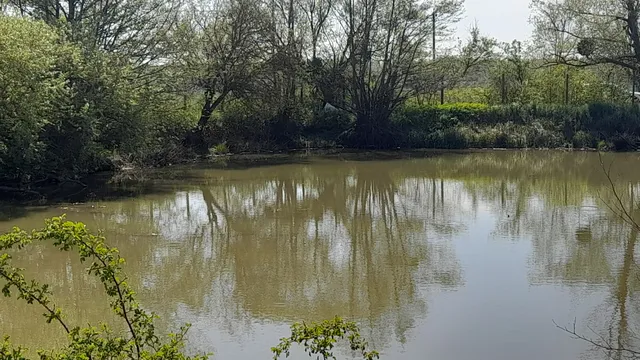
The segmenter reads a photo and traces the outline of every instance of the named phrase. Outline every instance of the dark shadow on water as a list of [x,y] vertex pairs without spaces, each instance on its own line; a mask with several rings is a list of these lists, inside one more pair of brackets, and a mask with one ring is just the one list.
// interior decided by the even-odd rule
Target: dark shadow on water
[[468,150],[457,151],[451,150],[416,150],[376,151],[342,150],[313,150],[268,154],[241,154],[215,158],[199,162],[154,169],[139,170],[122,173],[104,173],[93,175],[79,181],[71,181],[34,188],[27,192],[11,191],[0,191],[0,221],[8,220],[22,217],[36,211],[43,211],[48,207],[62,204],[101,201],[112,201],[148,195],[153,195],[170,193],[186,186],[197,186],[206,184],[212,180],[204,176],[202,170],[246,170],[265,167],[308,164],[322,160],[363,162],[368,161],[386,161],[416,158],[426,158],[444,155],[465,154],[472,152]]

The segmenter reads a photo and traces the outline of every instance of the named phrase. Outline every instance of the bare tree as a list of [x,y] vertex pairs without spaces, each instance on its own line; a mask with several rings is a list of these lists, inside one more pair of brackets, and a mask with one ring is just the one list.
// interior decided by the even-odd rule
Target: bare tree
[[64,27],[73,41],[82,45],[85,51],[102,51],[123,56],[135,66],[144,66],[157,63],[163,56],[166,50],[164,41],[168,33],[173,30],[177,20],[178,11],[181,6],[180,0],[53,0],[49,1],[31,0],[9,0],[9,5],[13,7],[15,11],[22,15],[40,19],[55,27]]
[[334,5],[333,0],[302,0],[301,8],[305,15],[309,26],[311,41],[311,60],[317,59],[318,43],[326,25]]
[[344,53],[347,65],[348,88],[350,99],[349,110],[357,117],[353,136],[355,145],[367,147],[382,147],[391,145],[390,118],[393,111],[409,97],[413,94],[413,89],[407,85],[409,81],[417,72],[418,62],[424,54],[432,34],[431,12],[437,12],[441,23],[450,24],[459,18],[462,2],[454,0],[439,3],[438,8],[433,8],[423,2],[412,0],[343,0],[340,9],[340,23],[346,34],[346,47]]
[[581,1],[559,0],[535,0],[533,4],[534,16],[535,36],[544,46],[543,51],[547,57],[557,62],[577,66],[587,66],[599,64],[611,64],[636,71],[640,59],[640,33],[639,29],[640,9],[640,0],[609,0],[599,1],[591,0]]
[[469,37],[466,44],[462,45],[460,50],[461,68],[460,77],[463,78],[467,75],[469,71],[475,67],[485,64],[494,58],[495,51],[499,43],[493,38],[481,35],[479,28],[476,23],[469,29]]

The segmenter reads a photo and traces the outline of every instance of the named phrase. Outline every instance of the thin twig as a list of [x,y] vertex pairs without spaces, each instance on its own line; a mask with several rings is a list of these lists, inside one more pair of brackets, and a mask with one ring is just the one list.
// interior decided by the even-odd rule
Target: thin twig
[[[140,350],[139,341],[136,332],[130,319],[126,308],[126,304],[120,285],[122,283],[117,281],[115,271],[110,276],[117,290],[118,296],[118,301],[122,308],[122,314],[125,321],[126,322],[134,341],[136,348],[138,358],[140,358]],[[81,239],[77,240],[88,248],[91,252],[96,259],[106,268],[110,267],[108,265],[95,250],[94,248]]]
[[[55,311],[55,304],[53,310],[45,303],[40,298],[30,295],[30,299],[32,299],[37,302],[47,310],[52,316],[54,318],[62,325],[67,334],[71,332],[68,327],[61,318]],[[29,294],[29,292],[11,277],[7,275],[4,271],[0,271],[0,275],[4,278],[10,283],[14,285],[22,294]]]

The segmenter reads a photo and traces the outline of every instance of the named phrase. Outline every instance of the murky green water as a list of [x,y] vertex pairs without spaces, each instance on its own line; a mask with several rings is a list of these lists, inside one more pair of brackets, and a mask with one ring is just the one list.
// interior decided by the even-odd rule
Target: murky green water
[[[0,231],[15,225],[27,229],[41,226],[44,218],[67,213],[69,219],[85,222],[92,229],[103,229],[108,239],[127,259],[131,282],[146,306],[160,315],[162,329],[192,322],[188,348],[193,351],[214,352],[214,359],[270,359],[269,348],[288,333],[288,325],[295,321],[324,319],[339,315],[358,321],[370,343],[387,359],[569,359],[605,357],[556,328],[555,324],[574,326],[588,336],[631,342],[640,322],[637,233],[617,219],[604,204],[616,205],[596,154],[548,152],[484,152],[465,154],[434,154],[429,158],[377,161],[335,157],[330,159],[299,156],[275,165],[228,169],[174,168],[158,173],[145,195],[118,200],[11,209],[0,224]],[[105,319],[106,301],[95,280],[85,275],[76,258],[41,244],[17,255],[32,276],[52,284],[72,324],[95,323]],[[9,298],[0,301],[0,331],[33,348],[38,344],[53,347],[65,340],[56,325],[44,325],[39,311]],[[612,154],[605,157],[607,164],[613,160],[612,177],[627,206],[640,190],[640,154]]]

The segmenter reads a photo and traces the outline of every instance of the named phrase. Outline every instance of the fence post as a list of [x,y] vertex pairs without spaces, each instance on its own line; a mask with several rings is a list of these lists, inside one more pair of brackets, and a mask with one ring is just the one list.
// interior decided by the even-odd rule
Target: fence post
[[569,101],[569,73],[568,69],[569,68],[565,69],[565,81],[564,104],[567,105],[568,105]]

